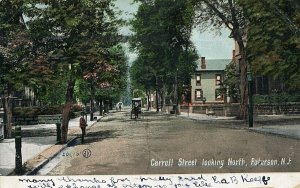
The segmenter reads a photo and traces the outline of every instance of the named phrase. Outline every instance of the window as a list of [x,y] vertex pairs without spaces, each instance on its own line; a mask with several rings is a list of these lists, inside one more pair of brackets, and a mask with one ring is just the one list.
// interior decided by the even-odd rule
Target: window
[[197,89],[196,91],[195,89],[195,101],[201,101],[203,97],[203,91],[201,89]]
[[216,85],[221,85],[222,81],[222,77],[221,74],[216,74]]
[[223,95],[220,89],[216,89],[215,92],[215,99],[216,101],[220,101],[223,100]]
[[196,74],[195,76],[196,80],[196,85],[199,85],[197,86],[201,85],[201,75],[200,74]]

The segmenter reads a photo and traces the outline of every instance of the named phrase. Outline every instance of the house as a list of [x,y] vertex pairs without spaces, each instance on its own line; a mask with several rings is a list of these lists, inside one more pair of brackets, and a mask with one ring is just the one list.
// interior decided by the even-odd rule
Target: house
[[233,60],[231,59],[205,59],[205,57],[201,57],[201,59],[196,70],[194,75],[192,76],[191,83],[191,101],[193,105],[201,104],[206,103],[224,103],[224,97],[222,93],[220,91],[220,86],[224,79],[224,72],[226,65],[227,65]]

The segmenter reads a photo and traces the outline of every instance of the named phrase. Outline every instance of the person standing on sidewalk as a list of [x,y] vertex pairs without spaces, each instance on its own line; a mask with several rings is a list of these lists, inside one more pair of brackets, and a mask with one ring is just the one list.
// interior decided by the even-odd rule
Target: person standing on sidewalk
[[84,119],[84,114],[85,113],[81,112],[81,116],[79,121],[79,125],[82,131],[82,135],[81,140],[83,144],[84,142],[84,137],[86,133],[86,128],[87,124],[85,118]]

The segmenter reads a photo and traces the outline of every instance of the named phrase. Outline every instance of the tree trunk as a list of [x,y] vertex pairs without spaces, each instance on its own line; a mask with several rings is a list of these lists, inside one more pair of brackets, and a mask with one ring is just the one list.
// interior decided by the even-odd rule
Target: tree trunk
[[148,103],[147,107],[147,111],[150,111],[151,104],[150,97],[150,93],[151,95],[150,91],[151,90],[147,91],[146,90],[147,98],[147,103]]
[[241,59],[241,65],[240,63],[241,68],[240,83],[240,93],[241,97],[240,106],[239,119],[246,120],[247,116],[248,109],[247,108],[248,95],[247,82],[247,65],[245,59]]
[[6,139],[12,137],[12,104],[11,104],[12,102],[10,97],[8,96],[4,98],[4,104],[5,120],[6,120],[5,123],[5,127],[4,134]]
[[177,111],[174,113],[178,114],[179,113],[178,104],[179,104],[178,99],[178,83],[177,72],[175,77],[174,92],[174,100],[176,107],[175,111]]
[[166,102],[165,98],[166,94],[166,86],[163,80],[162,81],[162,86],[160,94],[161,96],[161,104],[162,112],[165,112],[166,108],[165,110],[166,106]]
[[89,89],[91,89],[90,93],[91,91],[90,106],[90,121],[93,121],[94,115],[94,91],[93,82],[91,82],[91,88]]
[[103,114],[103,100],[101,98],[99,102],[100,108],[99,106],[100,113],[99,113],[101,117]]
[[244,44],[242,41],[242,39],[238,40],[237,41],[237,42],[239,46],[241,58],[239,62],[240,72],[240,104],[239,119],[246,120],[247,118],[248,109],[247,108],[248,94],[247,71],[247,67],[248,67],[246,59],[246,53],[245,49]]
[[4,138],[6,138],[7,139],[12,137],[12,106],[11,91],[10,93],[9,89],[6,89],[4,96],[3,104],[4,108],[4,125],[5,123],[4,132]]
[[228,102],[227,98],[228,96],[228,88],[226,87],[224,92],[223,95],[224,99],[223,97],[224,104],[227,104]]
[[158,76],[156,76],[156,111],[159,112],[159,95],[158,97],[159,91],[159,86],[158,82],[159,84]]
[[67,91],[66,90],[65,100],[65,104],[63,109],[62,118],[61,132],[62,136],[62,141],[61,139],[62,144],[65,144],[67,141],[68,127],[70,116],[70,112],[73,100],[73,95],[74,91],[75,81],[74,79],[70,79],[68,82]]

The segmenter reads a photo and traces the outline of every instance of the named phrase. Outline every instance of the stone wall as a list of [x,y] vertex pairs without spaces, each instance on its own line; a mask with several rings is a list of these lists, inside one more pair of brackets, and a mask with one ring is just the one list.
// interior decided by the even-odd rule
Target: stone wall
[[[240,107],[238,103],[231,103],[227,104],[203,104],[199,105],[187,106],[188,105],[181,106],[181,111],[184,112],[188,112],[188,108],[189,109],[189,113],[194,113],[205,114],[207,113],[207,109],[212,109],[218,117],[219,116],[238,116]],[[300,103],[287,103],[283,104],[265,104],[255,105],[254,108],[254,115],[271,115],[286,114],[284,115],[300,114]]]

